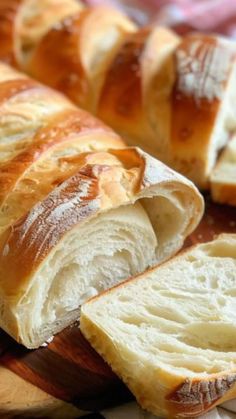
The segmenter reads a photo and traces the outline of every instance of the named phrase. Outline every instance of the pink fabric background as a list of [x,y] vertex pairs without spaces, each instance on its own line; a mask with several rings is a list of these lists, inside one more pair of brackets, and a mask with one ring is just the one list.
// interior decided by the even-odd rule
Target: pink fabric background
[[172,27],[180,33],[184,33],[195,30],[207,32],[207,31],[220,33],[236,39],[236,0],[125,0],[84,0],[85,3],[90,5],[101,4],[107,4],[122,9],[141,25],[147,24],[151,22],[155,22],[162,25],[167,25]]

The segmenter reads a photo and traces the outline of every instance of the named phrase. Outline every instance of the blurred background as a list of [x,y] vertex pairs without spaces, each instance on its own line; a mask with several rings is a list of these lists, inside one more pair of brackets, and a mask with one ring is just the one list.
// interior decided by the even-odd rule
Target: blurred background
[[236,39],[236,0],[84,0],[84,3],[91,5],[100,4],[112,5],[124,11],[138,23],[143,25],[155,22],[161,25],[167,25],[173,28],[180,34],[195,30],[206,32],[217,32],[231,37]]

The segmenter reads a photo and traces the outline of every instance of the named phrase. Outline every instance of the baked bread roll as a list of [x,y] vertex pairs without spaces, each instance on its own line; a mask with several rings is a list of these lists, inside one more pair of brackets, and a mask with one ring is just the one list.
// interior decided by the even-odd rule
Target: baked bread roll
[[236,206],[236,136],[234,135],[221,155],[211,175],[211,194],[213,201],[217,202],[231,205]]
[[182,39],[166,28],[151,27],[139,29],[125,16],[116,10],[105,7],[97,7],[84,9],[74,0],[60,0],[58,13],[53,14],[56,0],[45,0],[38,6],[37,0],[9,0],[0,7],[0,18],[3,24],[0,28],[0,36],[3,40],[0,50],[0,58],[5,59],[10,56],[13,63],[39,80],[63,92],[77,104],[98,116],[116,130],[132,145],[137,145],[193,180],[201,189],[209,188],[209,177],[215,163],[218,152],[227,142],[231,133],[236,127],[236,120],[233,110],[236,105],[235,91],[236,69],[235,63],[236,43],[218,36],[201,34],[188,35]]
[[197,225],[202,215],[203,201],[193,184],[171,170],[139,149],[125,147],[124,143],[115,133],[84,111],[79,110],[60,94],[45,87],[2,64],[0,68],[0,310],[0,326],[15,339],[31,349],[37,347],[79,317],[79,306],[90,296],[173,255],[182,245],[185,238]]
[[82,332],[92,345],[104,358],[124,381],[133,393],[143,408],[161,417],[174,418],[194,417],[203,414],[215,406],[236,397],[236,339],[235,294],[236,272],[236,235],[225,234],[208,243],[197,245],[162,265],[146,272],[92,299],[82,306],[80,325]]

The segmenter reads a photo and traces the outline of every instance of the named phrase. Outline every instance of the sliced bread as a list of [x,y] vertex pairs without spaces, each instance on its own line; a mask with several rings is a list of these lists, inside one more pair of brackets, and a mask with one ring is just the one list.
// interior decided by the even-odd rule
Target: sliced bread
[[134,278],[90,300],[82,306],[81,329],[83,334],[123,380],[134,394],[142,407],[157,415],[168,417],[194,417],[202,414],[217,405],[236,396],[236,235],[223,234],[211,242],[195,246],[169,261]]

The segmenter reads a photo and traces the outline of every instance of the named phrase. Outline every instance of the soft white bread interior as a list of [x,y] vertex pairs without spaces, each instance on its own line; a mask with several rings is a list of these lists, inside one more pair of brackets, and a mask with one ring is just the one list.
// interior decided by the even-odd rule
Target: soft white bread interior
[[227,146],[223,151],[211,175],[211,193],[212,199],[216,202],[228,204],[236,206],[236,136],[234,135],[230,141]]
[[142,407],[157,415],[168,417],[196,417],[217,405],[236,396],[236,272],[236,235],[220,235],[215,241],[196,246],[160,266],[146,272],[92,299],[83,305],[81,311],[81,331],[92,345],[104,358],[129,387]]
[[[143,271],[149,266],[153,265],[156,258],[157,239],[147,215],[140,203],[134,205],[124,206],[110,211],[71,231],[50,255],[34,276],[34,282],[30,284],[15,313],[20,316],[19,331],[21,338],[26,346],[38,346],[45,341],[56,332],[62,329],[78,317],[81,304],[89,298],[108,288],[126,278]],[[43,242],[39,228],[37,239]],[[64,208],[59,207],[56,211],[61,212]],[[58,215],[54,214],[54,221]]]

